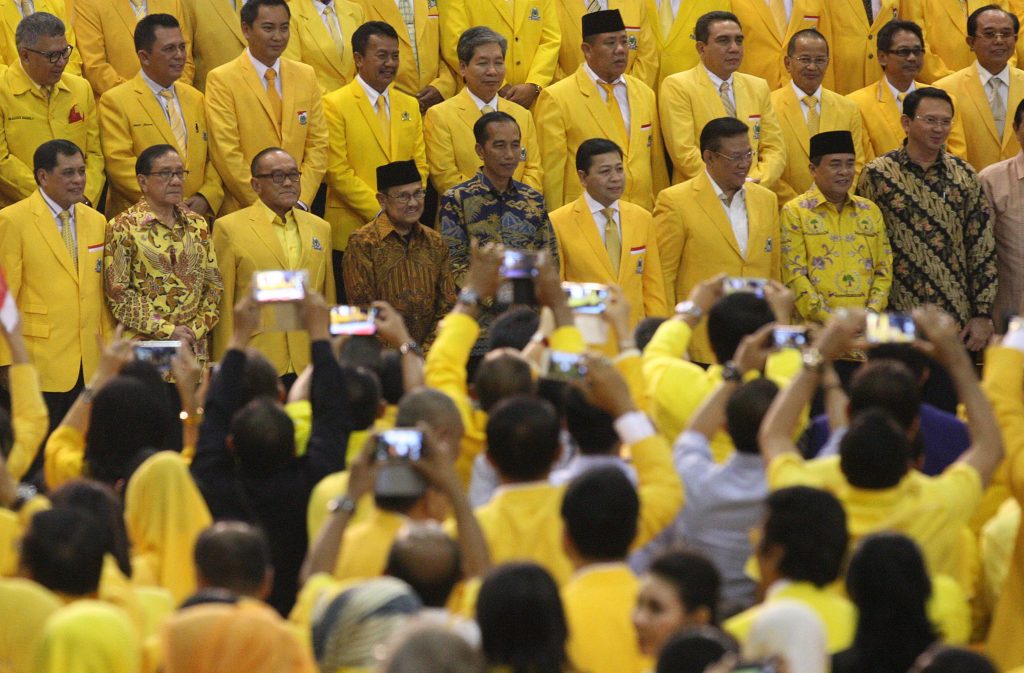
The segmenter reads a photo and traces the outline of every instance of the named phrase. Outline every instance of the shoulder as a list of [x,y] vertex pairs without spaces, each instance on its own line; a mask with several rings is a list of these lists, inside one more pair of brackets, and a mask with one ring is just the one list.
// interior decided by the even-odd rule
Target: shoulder
[[[181,81],[175,82],[175,90],[180,101],[186,103],[192,101],[202,102],[203,98],[203,93],[194,87]],[[103,97],[108,96],[109,92],[106,92]]]
[[974,63],[962,69],[944,77],[935,82],[930,86],[946,90],[960,88],[972,75],[977,78],[978,74]]
[[699,73],[697,70],[703,67],[699,65],[691,69],[672,74],[664,79],[661,85],[660,93],[662,101],[667,96],[685,96],[690,94],[692,89],[697,85]]
[[[858,112],[857,104],[852,100],[831,90],[822,89],[822,99],[824,104],[831,106],[848,114],[854,114]],[[773,95],[773,103],[774,101],[774,93]]]
[[634,223],[648,223],[653,221],[653,217],[648,210],[636,204],[626,201],[620,201],[619,206],[623,216],[630,219]]
[[[303,78],[309,81],[316,81],[316,72],[313,67],[305,63],[288,58],[282,57],[281,62],[282,75],[287,76],[289,75]],[[289,7],[303,4],[301,3],[289,3]]]
[[312,227],[315,234],[317,231],[330,233],[330,224],[322,218],[312,213],[295,208],[294,213],[297,223],[306,226]]
[[656,202],[676,202],[690,197],[696,191],[698,176],[690,179],[678,184],[672,185],[659,192],[656,198]]
[[335,105],[343,101],[348,101],[353,99],[359,86],[358,82],[354,80],[323,96],[323,102],[325,106],[329,104]]
[[561,101],[579,92],[579,86],[576,74],[575,73],[541,90],[540,99],[549,99],[555,101]]
[[848,94],[844,97],[860,107],[864,106],[872,100],[877,98],[878,81]]
[[759,77],[739,72],[735,72],[733,76],[738,84],[748,87],[752,91],[764,96],[766,98],[770,97],[771,91],[767,81]]
[[778,197],[772,190],[754,182],[748,182],[744,188],[746,192],[749,203],[760,205],[765,205],[769,204],[773,207],[777,207]]
[[572,201],[550,212],[549,217],[553,226],[557,228],[571,221],[574,217],[574,212],[579,201]]
[[377,221],[374,219],[353,231],[348,240],[348,247],[355,245],[359,246],[364,245],[370,245],[377,242]]
[[221,217],[214,222],[213,229],[215,233],[226,238],[251,218],[252,214],[252,205]]
[[627,84],[627,88],[631,95],[636,96],[643,100],[649,100],[653,102],[655,98],[654,90],[643,81],[631,75],[625,74],[624,78]]
[[244,50],[238,57],[223,64],[213,69],[208,73],[207,78],[206,91],[209,92],[211,83],[215,87],[222,85],[224,79],[239,76],[244,66],[242,59],[248,58]]
[[393,86],[390,91],[390,95],[396,106],[402,109],[415,110],[418,118],[419,104],[416,98],[399,90]]
[[105,227],[107,223],[107,219],[103,214],[93,208],[82,203],[75,204],[75,213],[76,223],[81,223],[86,222],[90,224],[94,224]]
[[[91,86],[85,78],[74,74],[65,72],[61,78],[61,83],[65,85],[72,93],[76,98],[87,99],[91,102],[94,100]],[[114,88],[126,87],[131,82],[126,82]]]

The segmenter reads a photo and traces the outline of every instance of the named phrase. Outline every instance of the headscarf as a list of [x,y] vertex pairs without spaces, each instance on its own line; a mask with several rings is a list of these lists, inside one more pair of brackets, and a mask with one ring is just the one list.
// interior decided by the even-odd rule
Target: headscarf
[[778,656],[786,661],[789,673],[827,673],[831,668],[824,625],[818,615],[806,605],[795,601],[782,600],[765,604],[760,609],[753,623],[744,647],[743,654],[745,659],[765,659]]
[[193,558],[194,546],[199,533],[212,523],[209,511],[182,458],[174,452],[165,451],[153,455],[143,463],[129,480],[125,502],[125,517],[127,530],[132,547],[133,582],[137,584],[160,586],[170,591],[177,604],[196,590],[196,579]]
[[35,653],[32,673],[138,673],[141,665],[141,650],[138,634],[128,616],[121,609],[102,601],[90,600],[81,600],[61,608],[50,617],[43,630],[41,643]]
[[33,653],[40,639],[46,620],[63,605],[58,596],[44,587],[30,580],[20,578],[0,579],[0,673],[22,673],[29,670]]
[[314,663],[289,626],[270,608],[255,601],[243,600],[236,604],[208,603],[181,610],[165,624],[162,635],[161,652],[164,673],[315,673]]
[[377,647],[386,643],[393,634],[404,626],[421,609],[421,601],[406,583],[392,577],[380,577],[357,585],[341,593],[318,607],[314,612],[312,627],[313,648],[321,673],[335,673],[343,668],[368,668],[377,665]]

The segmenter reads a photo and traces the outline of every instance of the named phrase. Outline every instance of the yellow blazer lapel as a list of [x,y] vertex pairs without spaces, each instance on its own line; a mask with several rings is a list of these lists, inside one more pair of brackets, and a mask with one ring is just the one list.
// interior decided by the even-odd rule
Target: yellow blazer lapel
[[8,27],[8,34],[13,36],[17,26],[23,17],[13,1],[14,0],[8,0],[3,5],[1,18]]
[[831,92],[824,89],[822,91],[822,99],[820,102],[820,117],[819,130],[824,131],[840,129],[838,118],[838,110]]
[[[414,0],[414,14],[415,30],[417,38],[417,44],[422,43],[426,36],[428,7],[427,0]],[[397,4],[391,2],[391,5],[397,13]],[[382,3],[386,5],[389,3]],[[400,33],[403,31],[397,31]]]
[[177,147],[177,141],[172,132],[163,109],[153,93],[138,74],[132,81],[134,91],[139,102],[167,144]]
[[623,139],[620,132],[613,123],[605,102],[601,98],[598,88],[581,66],[576,73],[577,83],[586,108],[607,138],[614,139],[622,143]]
[[[307,269],[310,265],[309,257],[313,248],[313,238],[312,229],[306,219],[299,216],[299,212],[295,212],[295,216],[300,239],[300,252],[299,269]],[[321,247],[324,242],[320,241]]]
[[646,247],[646,241],[639,239],[637,228],[628,220],[620,200],[620,208],[619,212],[621,236],[622,243],[618,277],[618,284],[624,287],[631,277],[637,274],[636,260],[632,252],[635,248]]
[[[259,100],[264,111],[274,126],[278,136],[276,140],[280,143],[283,142],[282,126],[279,122],[272,108],[262,81],[252,64],[247,53],[243,51],[239,57],[242,67],[245,84]],[[284,91],[284,83],[282,80],[282,91]]]
[[[978,116],[983,119],[986,127],[995,143],[1001,147],[1002,143],[995,125],[984,88],[982,86],[981,81],[975,69],[971,69],[959,75],[967,79],[966,85],[969,91],[967,98],[978,110]],[[1007,124],[1005,129],[1012,133],[1012,124]],[[968,104],[962,100],[958,103],[962,105]],[[1009,111],[1008,118],[1012,116],[1013,112]]]
[[[476,0],[480,2],[490,2],[494,7],[502,18],[511,29],[514,25],[513,9],[507,0]],[[496,26],[495,30],[501,31]]]
[[844,2],[850,6],[850,11],[857,17],[858,25],[859,26],[849,27],[850,30],[859,31],[864,31],[871,27],[868,23],[866,14],[862,0],[833,0],[837,2]]
[[299,114],[301,112],[308,116],[309,110],[301,111],[296,109],[296,103],[299,98],[299,94],[295,91],[296,81],[295,70],[289,60],[281,59],[282,79],[282,138],[291,137],[295,132],[295,127],[300,123]]
[[356,104],[366,123],[373,133],[379,145],[386,155],[390,156],[390,139],[385,139],[381,123],[369,102],[364,91],[358,82],[354,82],[349,85],[353,87]]
[[573,221],[577,228],[578,235],[586,240],[594,255],[598,259],[608,278],[617,278],[609,258],[607,250],[600,237],[597,230],[597,224],[583,196],[579,196],[574,205],[574,214]]
[[[539,7],[537,7],[533,4],[534,0],[516,0],[512,3],[504,3],[507,5],[513,5],[511,10],[512,14],[512,24],[516,33],[520,32],[523,24],[527,17],[536,9],[539,11]],[[541,16],[539,19],[544,20],[548,17]],[[504,0],[495,0],[500,4]]]
[[267,218],[269,215],[258,202],[252,208],[252,214],[250,218],[250,224],[255,238],[259,239],[271,253],[283,269],[289,269],[287,257],[280,244],[278,236],[274,230],[272,220]]
[[[668,37],[665,41],[666,45],[676,40],[679,34],[684,31],[692,31],[694,26],[693,22],[687,21],[689,14],[689,8],[685,2],[680,2],[678,11]],[[660,32],[660,23],[658,20],[658,14],[657,7],[652,3],[653,9],[648,15],[652,21],[659,25]]]
[[130,33],[134,34],[134,29],[138,21],[131,7],[129,0],[108,0],[112,4],[115,11],[128,29]]
[[[764,29],[770,34],[775,37],[780,46],[786,37],[784,32],[780,34],[778,26],[767,2],[760,0],[754,0],[751,4],[754,6],[758,16],[764,25]],[[797,11],[795,3],[791,14],[795,15]],[[783,30],[788,30],[788,25]]]
[[[33,197],[35,201],[32,205],[33,220],[41,235],[59,262],[70,275],[78,281],[79,276],[62,239],[52,212],[40,194],[36,193]],[[78,246],[80,251],[82,245],[81,240],[84,236],[79,236]]]
[[233,10],[230,4],[231,0],[200,0],[211,3],[215,13],[226,23],[241,43],[247,43],[241,30],[240,18],[237,12]]
[[[891,91],[884,77],[878,81],[876,100],[880,110],[881,116],[896,138],[901,138],[905,136],[901,121],[902,114],[898,102],[893,96]],[[892,114],[894,110],[897,114]]]
[[[801,104],[791,86],[787,82],[787,90],[782,108],[779,112],[784,122],[799,141],[801,146],[805,153],[809,153],[809,133]],[[825,128],[823,118],[820,128]],[[822,103],[822,112],[826,108]]]
[[389,161],[393,160],[393,156],[400,143],[403,125],[409,122],[408,118],[409,116],[408,111],[400,109],[401,106],[396,99],[395,90],[393,86],[389,86],[388,92],[390,107],[390,136],[386,150]]
[[[343,76],[340,67],[342,56],[319,16],[311,9],[303,9],[299,18],[303,30],[307,32],[318,50],[323,54],[324,60],[339,76]],[[309,3],[303,3],[303,7],[311,7]],[[292,8],[299,3],[289,3]],[[342,17],[338,16],[339,24]]]
[[723,205],[719,199],[706,173],[701,173],[698,177],[699,181],[695,186],[697,203],[706,214],[712,223],[738,257],[743,258]]
[[97,268],[88,266],[90,246],[99,245],[105,243],[105,226],[101,227],[90,228],[85,222],[87,218],[82,213],[88,207],[83,204],[76,204],[74,208],[76,217],[76,234],[77,238],[76,245],[78,252],[78,277],[80,281],[84,280],[88,274],[96,273]]
[[[887,23],[898,18],[898,8],[899,0],[881,0],[879,12],[875,16],[871,27],[874,33]],[[861,10],[863,14],[863,5],[861,5]]]

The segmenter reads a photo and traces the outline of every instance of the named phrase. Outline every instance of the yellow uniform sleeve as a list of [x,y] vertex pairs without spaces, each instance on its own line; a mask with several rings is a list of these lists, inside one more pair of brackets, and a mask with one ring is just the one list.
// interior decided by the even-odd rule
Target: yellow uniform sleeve
[[84,464],[85,438],[78,430],[68,426],[58,426],[49,437],[45,446],[44,471],[46,484],[51,492],[71,480],[81,476]]
[[26,474],[37,454],[38,448],[47,434],[49,427],[48,411],[42,396],[37,372],[33,364],[27,363],[11,365],[9,372],[12,410],[12,426],[14,442],[7,461],[7,469],[14,481],[20,481]]

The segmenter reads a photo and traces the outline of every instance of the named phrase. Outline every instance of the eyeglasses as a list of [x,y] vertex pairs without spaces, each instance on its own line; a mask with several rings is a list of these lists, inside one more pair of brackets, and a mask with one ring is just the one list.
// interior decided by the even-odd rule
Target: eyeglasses
[[884,52],[902,59],[906,59],[913,55],[913,56],[920,57],[925,53],[925,49],[922,47],[918,47],[914,48],[901,48]]
[[426,192],[422,188],[410,193],[403,193],[392,195],[385,195],[390,199],[402,205],[407,205],[414,201],[422,201],[425,197]]
[[979,37],[988,40],[994,40],[998,39],[1009,40],[1016,37],[1017,33],[1009,30],[1003,31],[986,30],[976,35],[975,37]]
[[270,173],[264,174],[253,175],[254,178],[262,179],[269,178],[276,184],[281,185],[287,180],[293,182],[297,182],[301,176],[301,172],[296,170],[288,172],[282,171],[274,171]]
[[801,56],[794,59],[797,63],[804,67],[812,65],[822,68],[827,67],[829,60],[827,57],[814,57],[816,58]]
[[753,157],[753,151],[748,151],[745,153],[737,155],[728,155],[714,150],[714,154],[715,154],[732,163],[740,163],[744,161],[751,161]]
[[23,47],[28,51],[40,55],[47,59],[51,64],[55,64],[62,60],[66,60],[70,58],[74,48],[72,45],[69,45],[62,50],[48,52],[44,52],[29,48]]
[[181,180],[183,180],[189,175],[189,170],[180,169],[176,170],[166,170],[151,172],[144,175],[157,177],[165,181],[168,181],[174,178]]
[[953,121],[952,118],[938,118],[930,116],[923,117],[921,116],[915,116],[914,118],[923,122],[929,127],[950,129]]

